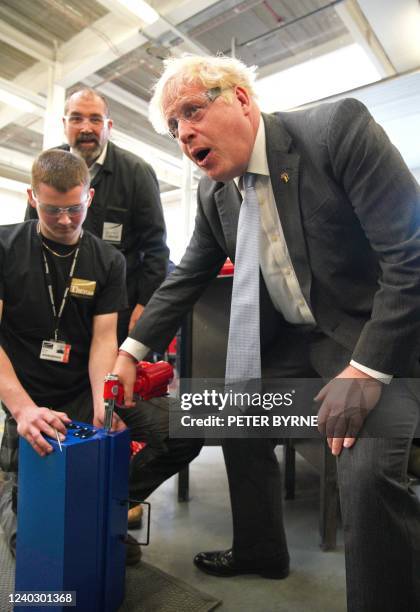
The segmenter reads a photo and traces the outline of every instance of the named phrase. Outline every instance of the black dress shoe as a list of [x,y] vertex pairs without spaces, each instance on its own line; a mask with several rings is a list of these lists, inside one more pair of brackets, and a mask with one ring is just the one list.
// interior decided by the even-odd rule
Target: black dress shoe
[[266,578],[279,579],[285,579],[289,574],[289,564],[281,565],[272,561],[268,562],[248,561],[235,561],[232,549],[224,551],[204,552],[198,553],[194,559],[195,565],[202,571],[215,576],[226,577],[244,574],[258,574]]
[[136,539],[132,536],[130,534],[126,534],[124,542],[126,547],[126,558],[125,562],[127,566],[137,565],[141,559],[142,553],[140,545]]

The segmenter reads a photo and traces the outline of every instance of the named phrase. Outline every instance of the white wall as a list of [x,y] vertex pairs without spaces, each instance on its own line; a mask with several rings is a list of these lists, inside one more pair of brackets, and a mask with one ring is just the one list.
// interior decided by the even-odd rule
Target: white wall
[[22,189],[22,193],[1,188],[0,189],[0,225],[17,223],[23,221],[27,202],[27,197],[26,192]]
[[187,214],[182,205],[181,190],[175,190],[171,192],[161,194],[162,203],[167,230],[167,243],[170,249],[170,258],[174,263],[178,264],[184,253],[189,242],[194,227],[194,223],[196,207],[196,190],[193,189],[191,196],[191,207]]
[[411,170],[411,171],[414,176],[419,184],[420,186],[420,167],[412,169]]

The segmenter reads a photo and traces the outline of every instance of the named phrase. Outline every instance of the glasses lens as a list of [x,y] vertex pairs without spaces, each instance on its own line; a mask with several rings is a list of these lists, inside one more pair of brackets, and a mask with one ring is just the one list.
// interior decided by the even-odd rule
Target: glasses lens
[[168,123],[168,131],[171,137],[175,139],[179,138],[178,137],[178,120],[174,118],[175,119],[170,119]]
[[52,205],[47,205],[39,203],[40,208],[45,214],[49,216],[58,217],[62,214],[66,214],[71,217],[76,216],[81,214],[85,208],[85,204],[81,204],[68,207],[56,207]]
[[72,206],[65,209],[68,215],[71,216],[76,216],[82,213],[85,207],[85,205],[84,204],[80,204],[78,205]]
[[54,206],[40,204],[40,207],[43,212],[49,216],[59,216],[61,213],[61,209],[58,208]]
[[98,126],[103,124],[108,119],[100,115],[92,115],[88,117],[82,115],[78,115],[70,115],[66,117],[68,121],[71,125],[80,125],[86,122],[90,123],[89,124]]
[[185,102],[179,113],[179,118],[174,117],[168,120],[168,131],[171,137],[175,139],[179,138],[178,124],[180,120],[190,123],[197,123],[201,121],[209,105],[213,102],[221,95],[222,90],[219,86],[206,91],[195,99]]

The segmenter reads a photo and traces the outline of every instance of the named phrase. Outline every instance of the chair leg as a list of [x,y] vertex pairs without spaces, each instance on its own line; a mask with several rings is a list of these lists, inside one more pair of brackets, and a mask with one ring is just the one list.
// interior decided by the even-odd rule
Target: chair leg
[[189,500],[189,467],[188,465],[178,472],[178,502],[185,502]]
[[286,439],[283,448],[284,477],[285,499],[290,500],[295,498],[295,450],[291,439]]

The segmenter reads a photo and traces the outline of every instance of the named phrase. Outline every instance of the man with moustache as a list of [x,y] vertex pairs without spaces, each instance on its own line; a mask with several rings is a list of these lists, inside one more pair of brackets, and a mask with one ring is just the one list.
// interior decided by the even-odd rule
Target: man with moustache
[[[248,381],[271,378],[330,378],[317,396],[330,447],[337,460],[345,544],[348,612],[414,612],[420,609],[420,503],[407,484],[407,462],[413,436],[419,424],[419,404],[408,383],[401,381],[402,395],[394,394],[393,378],[419,377],[420,331],[420,197],[418,185],[390,140],[360,101],[348,99],[296,112],[260,113],[253,87],[255,72],[234,58],[188,56],[167,60],[151,102],[151,117],[156,129],[175,138],[184,154],[206,174],[199,183],[196,224],[188,249],[177,268],[154,295],[142,317],[122,346],[113,370],[124,383],[126,402],[130,405],[136,363],[146,351],[164,346],[184,316],[219,270],[228,255],[235,262],[226,371],[228,381]],[[219,577],[250,573],[281,580],[289,574],[289,557],[282,519],[280,471],[274,452],[275,439],[223,439],[233,518],[233,544],[231,549],[199,553],[193,561],[200,570]],[[373,430],[380,431],[385,415],[391,425],[390,437],[356,437],[347,408]]]
[[[94,89],[84,88],[72,93],[65,102],[63,125],[68,144],[61,147],[82,157],[88,165],[91,178],[91,187],[96,190],[83,227],[119,250],[125,256],[128,302],[129,307],[118,315],[118,337],[121,342],[140,316],[145,305],[166,276],[169,257],[169,252],[166,242],[166,232],[157,179],[152,167],[142,159],[118,147],[109,140],[113,123],[110,114],[108,100]],[[36,210],[28,206],[27,218],[36,218]]]

